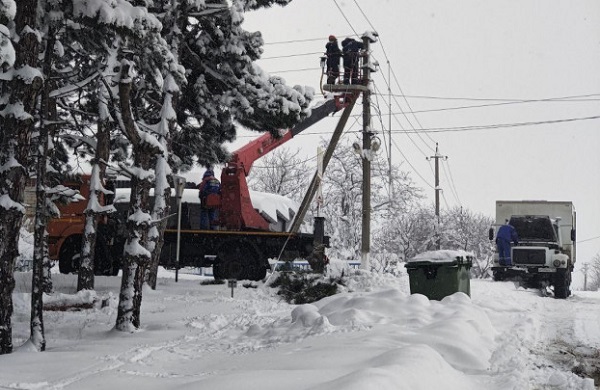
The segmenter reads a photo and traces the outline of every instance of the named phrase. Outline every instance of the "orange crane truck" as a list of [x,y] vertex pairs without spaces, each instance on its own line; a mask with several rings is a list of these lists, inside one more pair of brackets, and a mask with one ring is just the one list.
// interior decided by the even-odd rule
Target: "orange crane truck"
[[[182,197],[179,259],[176,263],[177,237],[177,215],[173,214],[169,219],[159,263],[167,268],[184,267],[213,267],[213,274],[216,279],[242,279],[259,280],[265,278],[270,259],[290,260],[312,256],[315,236],[311,234],[287,232],[291,222],[284,213],[278,214],[281,218],[276,222],[253,206],[246,179],[255,161],[291,139],[296,135],[327,116],[345,108],[350,110],[358,92],[338,94],[312,110],[310,116],[291,129],[282,132],[278,138],[266,133],[234,152],[222,171],[221,179],[220,222],[219,230],[200,230],[200,202],[197,189],[186,188]],[[82,201],[61,207],[61,216],[49,222],[49,250],[51,259],[58,261],[60,273],[77,272],[85,217],[83,212],[88,202]],[[126,234],[124,230],[129,198],[124,188],[116,188],[114,203],[117,212],[99,222],[96,247],[95,274],[115,275],[120,268]],[[79,190],[82,196],[87,199],[89,195],[89,176],[81,176],[79,181],[66,184]],[[172,212],[177,213],[177,200],[173,195],[171,207]],[[318,241],[328,247],[328,236],[317,237]],[[315,231],[322,232],[324,228],[315,224]]]

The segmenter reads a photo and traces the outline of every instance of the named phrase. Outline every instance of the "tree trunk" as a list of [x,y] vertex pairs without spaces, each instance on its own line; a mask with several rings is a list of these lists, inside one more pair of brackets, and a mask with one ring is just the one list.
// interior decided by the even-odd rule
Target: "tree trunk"
[[[94,290],[94,275],[95,263],[101,260],[95,258],[95,250],[97,238],[98,214],[94,212],[94,204],[99,201],[100,192],[91,188],[90,197],[86,211],[85,226],[85,233],[82,238],[81,263],[78,276],[78,291],[85,289]],[[107,96],[105,96],[106,88],[102,82],[98,90],[99,98],[99,102],[98,113],[99,111],[98,129],[96,135],[97,146],[96,146],[94,167],[97,177],[93,178],[99,183],[104,183],[106,167],[105,163],[109,160],[110,146],[110,126],[106,102]],[[114,57],[110,57],[107,68],[112,69],[114,65]]]
[[144,280],[144,273],[149,265],[151,254],[146,248],[148,233],[151,222],[148,199],[153,177],[149,171],[151,158],[158,153],[153,146],[143,141],[140,136],[132,115],[130,103],[132,64],[125,59],[121,64],[121,79],[119,85],[119,95],[121,122],[122,129],[132,145],[133,163],[135,171],[131,179],[131,192],[127,226],[128,236],[125,246],[123,276],[116,325],[116,329],[122,331],[130,331],[140,326],[140,313],[142,298],[142,288]]
[[[167,218],[170,211],[171,189],[166,176],[170,170],[167,159],[169,157],[164,155],[158,155],[155,170],[156,174],[155,187],[155,200],[152,215],[153,220],[161,221],[150,229],[148,250],[152,253],[150,264],[145,277],[147,283],[152,289],[156,289],[157,275],[161,252],[164,242],[164,234],[167,224]],[[178,90],[168,90],[165,93],[161,115],[161,122],[159,126],[159,131],[160,141],[166,153],[170,152],[170,135],[176,125],[176,119],[174,107],[178,96]],[[167,84],[171,85],[173,89],[177,88],[173,78],[170,74],[167,78]]]
[[[7,354],[13,351],[11,317],[13,312],[12,293],[14,286],[14,264],[18,254],[18,242],[24,208],[22,204],[27,176],[25,168],[28,164],[31,137],[34,121],[34,112],[38,94],[43,83],[41,73],[28,72],[29,77],[15,77],[10,81],[2,82],[2,91],[8,95],[8,102],[3,108],[0,120],[0,166],[5,167],[0,172],[0,195],[3,205],[0,211],[0,354]],[[20,0],[17,4],[17,10],[15,18],[15,35],[19,40],[13,40],[16,56],[14,67],[15,73],[26,67],[37,68],[40,45],[38,40],[36,16],[38,4],[38,0]]]
[[[36,176],[36,208],[34,232],[34,249],[32,279],[31,312],[30,325],[30,341],[38,351],[44,351],[46,343],[45,339],[43,319],[44,267],[44,258],[48,256],[48,236],[47,229],[48,217],[46,189],[45,181],[46,173],[48,146],[48,132],[43,122],[39,131],[37,152],[38,150]],[[48,103],[45,99],[43,103]]]
[[[94,289],[94,256],[96,243],[97,221],[97,216],[94,210],[94,205],[98,203],[98,190],[90,185],[90,191],[88,205],[85,211],[85,216],[84,231],[82,237],[81,255],[80,256],[81,260],[78,275],[77,291]],[[93,166],[90,180],[90,184],[98,182],[100,180],[97,161]]]

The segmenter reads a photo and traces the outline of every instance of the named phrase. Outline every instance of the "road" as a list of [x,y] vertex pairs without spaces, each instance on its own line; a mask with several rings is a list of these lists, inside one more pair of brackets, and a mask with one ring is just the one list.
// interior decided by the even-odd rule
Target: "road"
[[[541,383],[547,383],[549,371],[556,367],[573,372],[582,377],[593,378],[596,384],[600,383],[600,295],[595,292],[576,291],[566,300],[554,299],[550,292],[522,288],[512,282],[477,281],[473,286],[472,296],[475,303],[484,308],[500,333],[496,337],[498,347],[492,358],[492,368],[499,372],[511,370],[516,382],[527,382],[534,389]],[[514,372],[515,356],[526,357],[527,366],[520,371]]]

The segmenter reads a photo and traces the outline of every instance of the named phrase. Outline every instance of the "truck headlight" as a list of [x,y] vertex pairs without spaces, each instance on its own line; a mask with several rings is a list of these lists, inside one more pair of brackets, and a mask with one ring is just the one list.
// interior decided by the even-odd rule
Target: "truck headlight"
[[553,262],[554,267],[560,267],[561,263],[562,262],[558,259],[555,259]]

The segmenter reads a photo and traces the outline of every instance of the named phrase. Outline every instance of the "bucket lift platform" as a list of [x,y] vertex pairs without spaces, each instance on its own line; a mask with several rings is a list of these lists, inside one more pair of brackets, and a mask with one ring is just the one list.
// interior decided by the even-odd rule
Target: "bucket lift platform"
[[325,91],[339,93],[356,93],[369,91],[368,90],[367,86],[360,84],[323,84],[321,88]]

